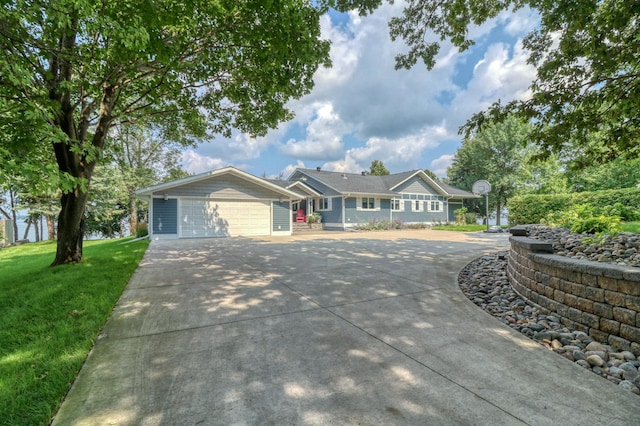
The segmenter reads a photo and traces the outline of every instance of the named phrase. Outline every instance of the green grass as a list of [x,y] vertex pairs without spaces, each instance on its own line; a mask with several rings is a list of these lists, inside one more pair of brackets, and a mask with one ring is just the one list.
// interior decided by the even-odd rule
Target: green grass
[[633,222],[625,222],[620,224],[620,228],[625,232],[639,233],[640,235],[640,221],[637,221]]
[[36,243],[2,249],[0,255],[0,424],[14,425],[47,425],[63,399],[105,322],[149,244],[148,239],[121,245],[123,240],[85,241],[83,261],[77,264],[64,265],[53,268],[49,267],[56,250],[55,242]]
[[487,229],[486,225],[479,224],[457,225],[452,224],[448,225],[437,225],[432,227],[431,229],[436,230],[456,231],[461,232],[473,232],[482,231]]

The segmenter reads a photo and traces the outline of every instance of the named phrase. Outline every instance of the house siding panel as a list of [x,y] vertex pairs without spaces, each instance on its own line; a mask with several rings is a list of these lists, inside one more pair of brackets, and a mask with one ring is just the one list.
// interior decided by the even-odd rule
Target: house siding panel
[[342,223],[342,211],[343,201],[342,197],[331,197],[331,210],[327,211],[318,211],[322,217],[322,221],[325,223]]
[[413,177],[413,178],[404,183],[398,187],[393,190],[400,193],[424,194],[439,195],[437,191],[428,185],[425,181],[418,177]]
[[403,200],[404,204],[404,211],[397,212],[393,212],[393,220],[399,220],[405,223],[424,223],[443,222],[447,221],[446,210],[446,200],[443,204],[443,212],[437,212],[427,211],[427,205],[428,201],[421,201],[423,204],[424,211],[420,212],[412,212],[412,204],[416,201]]
[[449,205],[449,220],[450,222],[454,222],[456,221],[454,211],[463,207],[462,201],[455,201],[451,202],[450,200]]
[[[341,194],[332,189],[323,183],[317,180],[312,177],[305,175],[303,182],[315,190],[323,195],[330,196],[337,196]],[[301,174],[296,174],[288,179],[293,180],[302,178],[304,176]]]
[[178,233],[177,225],[178,219],[178,206],[177,199],[171,199],[167,200],[155,198],[153,200],[153,216],[152,233],[160,235],[169,235]]
[[374,221],[388,221],[391,219],[390,212],[391,204],[389,199],[380,199],[380,209],[375,211],[361,210],[357,210],[357,204],[358,198],[354,197],[349,197],[345,199],[345,223],[347,226],[357,224],[365,224]]
[[291,224],[290,213],[291,215],[290,205],[289,201],[285,201],[281,202],[274,201],[272,204],[273,208],[273,221],[272,228],[273,232],[287,231],[291,231]]
[[270,199],[279,197],[275,192],[257,185],[235,176],[227,175],[191,183],[160,191],[154,193],[154,195],[162,195],[166,194],[170,196],[197,197],[223,199]]

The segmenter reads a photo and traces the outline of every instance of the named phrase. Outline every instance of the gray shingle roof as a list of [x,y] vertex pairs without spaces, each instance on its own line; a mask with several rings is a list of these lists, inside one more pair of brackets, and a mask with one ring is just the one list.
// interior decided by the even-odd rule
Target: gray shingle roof
[[[396,196],[399,194],[390,189],[393,188],[421,171],[422,170],[414,170],[383,176],[378,176],[317,170],[318,169],[297,169],[301,172],[323,183],[337,191],[344,194],[368,194],[373,195]],[[435,182],[447,195],[466,198],[475,196],[471,193],[444,183],[436,179]]]
[[376,176],[348,173],[324,171],[318,171],[315,169],[298,169],[303,173],[326,184],[328,186],[343,194],[365,194],[376,195],[395,196],[397,193],[390,191],[384,181],[382,176]]

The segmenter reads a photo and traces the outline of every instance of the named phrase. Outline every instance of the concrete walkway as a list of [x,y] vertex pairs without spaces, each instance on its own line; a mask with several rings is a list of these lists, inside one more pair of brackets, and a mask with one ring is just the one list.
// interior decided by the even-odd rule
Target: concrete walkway
[[57,425],[441,425],[554,425],[640,425],[640,398],[554,354],[508,328],[466,300],[455,280],[460,269],[476,256],[508,246],[506,234],[460,234],[425,230],[370,233],[333,233],[269,239],[232,238],[153,242],[128,286],[53,423]]

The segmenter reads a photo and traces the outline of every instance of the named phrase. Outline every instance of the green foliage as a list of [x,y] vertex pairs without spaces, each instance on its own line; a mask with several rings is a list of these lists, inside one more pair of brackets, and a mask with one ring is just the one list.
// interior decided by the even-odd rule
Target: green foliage
[[[392,39],[402,38],[408,46],[408,52],[396,55],[396,68],[409,68],[421,61],[429,70],[435,66],[442,41],[450,42],[462,52],[474,44],[470,29],[497,17],[504,11],[513,11],[528,6],[536,10],[540,17],[540,23],[523,41],[523,48],[529,52],[528,62],[537,67],[537,77],[531,86],[532,96],[525,100],[515,100],[503,105],[498,101],[486,111],[474,115],[463,128],[467,136],[514,113],[535,124],[530,139],[548,152],[559,152],[565,149],[568,141],[582,148],[582,154],[592,164],[617,157],[636,158],[640,155],[640,125],[638,88],[640,84],[638,45],[640,3],[636,1],[606,0],[559,1],[551,0],[522,1],[518,0],[477,0],[471,1],[449,0],[434,1],[416,0],[407,3],[401,16],[392,18],[389,25]],[[339,10],[356,6],[361,13],[368,13],[380,5],[381,0],[335,0],[327,3],[336,3]],[[588,144],[589,136],[596,133],[600,136],[596,144]]]
[[455,210],[454,211],[454,215],[456,219],[456,224],[461,225],[465,225],[467,224],[466,220],[467,210],[466,206]]
[[148,227],[147,223],[138,223],[136,227],[136,235],[135,233],[136,238],[139,238],[144,237],[148,235]]
[[[374,219],[365,224],[358,224],[355,229],[369,231],[392,230],[396,230],[405,228],[403,221],[397,219],[393,221],[385,220],[376,220]],[[413,229],[417,228],[410,228],[411,225],[407,225],[406,228]]]
[[148,240],[125,244],[120,241],[87,241],[84,261],[78,264],[61,266],[55,269],[47,267],[57,246],[51,242],[28,244],[0,250],[0,309],[3,313],[0,317],[0,362],[2,366],[0,379],[0,423],[10,425],[48,425],[58,406],[68,391],[94,342],[148,246]]
[[620,224],[620,227],[623,232],[629,232],[633,233],[640,234],[640,221],[635,221],[637,222],[624,222]]
[[77,261],[82,257],[82,222],[93,171],[109,142],[107,136],[115,126],[148,120],[156,124],[159,138],[189,145],[218,133],[229,137],[233,128],[252,135],[262,135],[293,116],[286,103],[310,92],[316,70],[322,65],[329,66],[329,42],[321,39],[320,10],[309,2],[300,0],[223,2],[214,1],[182,2],[163,0],[148,2],[89,2],[85,0],[37,0],[29,2],[10,2],[0,8],[0,76],[0,155],[14,160],[0,163],[0,176],[21,175],[30,181],[62,192],[58,242],[55,264]]
[[465,214],[465,223],[468,224],[476,224],[478,219],[478,215],[477,214],[472,212],[469,212]]
[[382,161],[378,160],[373,160],[371,163],[370,170],[370,174],[376,176],[381,176],[388,175],[390,174],[389,170],[385,167]]
[[626,188],[628,189],[549,195],[532,194],[521,196],[515,196],[509,200],[509,221],[511,225],[541,223],[546,220],[557,222],[561,220],[552,215],[584,215],[588,213],[592,216],[618,216],[623,220],[628,221],[637,220],[639,212],[635,206],[640,206],[640,188]]
[[312,214],[307,216],[307,222],[310,223],[320,223],[322,219],[321,213],[315,212]]
[[589,166],[585,168],[580,164],[569,163],[572,169],[568,175],[570,184],[575,192],[630,188],[636,187],[640,182],[640,159],[631,159],[617,158],[612,161],[606,163]]
[[457,225],[459,224],[453,225],[449,224],[433,226],[431,229],[436,230],[452,231],[463,232],[476,232],[486,230],[486,225],[479,224],[473,223],[474,224]]
[[[470,191],[474,182],[481,179],[489,181],[492,187],[489,199],[489,209],[494,211],[498,218],[509,197],[513,196],[519,187],[517,178],[521,173],[526,153],[524,147],[528,138],[529,126],[514,117],[502,123],[488,127],[471,138],[465,139],[456,153],[451,166],[447,171],[449,183],[462,189]],[[484,198],[475,200],[466,200],[465,203],[470,210],[484,216],[486,210]]]

